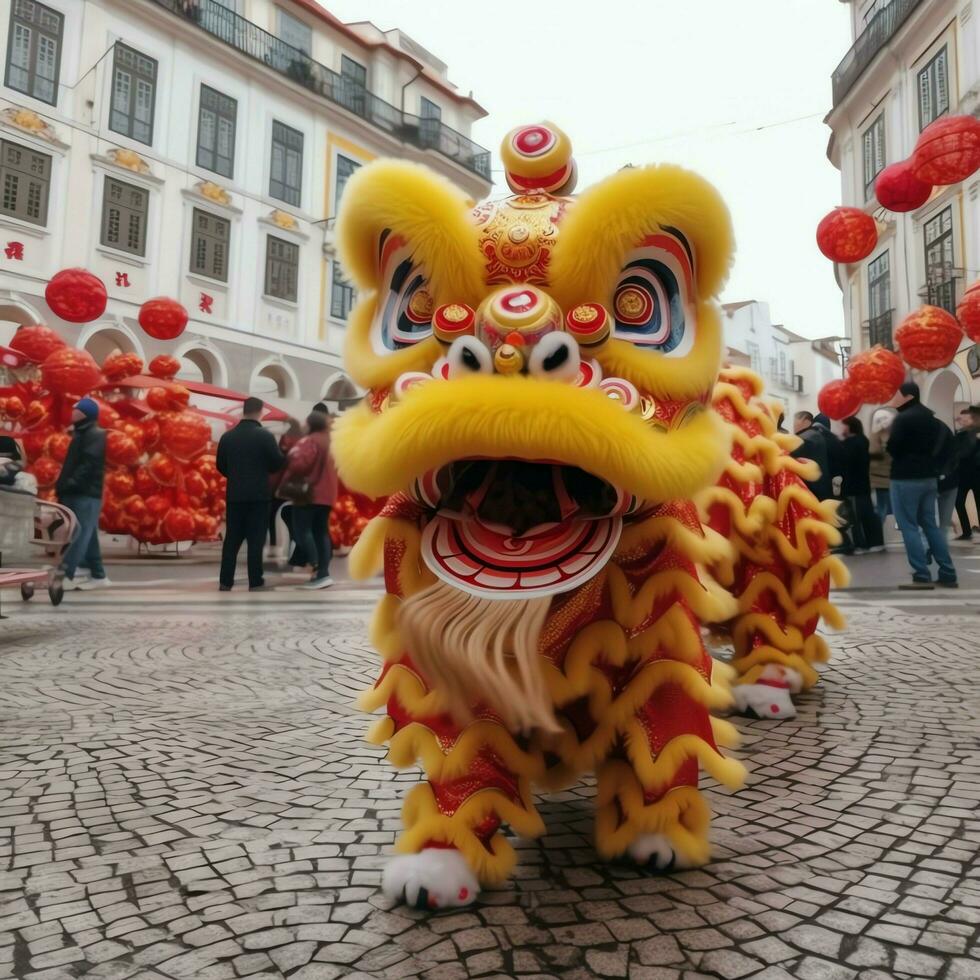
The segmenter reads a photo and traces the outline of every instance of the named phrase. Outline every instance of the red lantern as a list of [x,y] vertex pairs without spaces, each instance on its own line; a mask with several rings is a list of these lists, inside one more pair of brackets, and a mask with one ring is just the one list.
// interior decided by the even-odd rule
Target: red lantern
[[148,418],[143,420],[141,424],[143,432],[143,445],[147,451],[153,451],[158,445],[160,438],[160,424],[155,418]]
[[137,447],[141,456],[144,451],[144,434],[142,426],[138,422],[121,420],[115,424],[116,430],[123,432],[130,437]]
[[145,498],[155,493],[160,489],[160,485],[152,475],[146,466],[141,466],[137,468],[134,477],[134,487],[136,493]]
[[52,352],[41,365],[41,374],[43,383],[48,390],[56,394],[68,396],[83,396],[102,382],[102,375],[91,355],[84,351],[66,347]]
[[957,318],[965,334],[976,343],[980,343],[980,281],[970,287],[964,294],[957,308]]
[[145,518],[147,511],[146,502],[142,497],[134,495],[129,497],[123,502],[122,509],[126,517],[132,522],[136,523],[140,522]]
[[116,351],[108,356],[103,362],[102,370],[106,378],[111,381],[118,381],[142,373],[144,365],[142,359],[133,352],[126,352]]
[[184,488],[187,493],[194,497],[203,498],[207,493],[209,488],[206,480],[198,471],[190,470],[184,475]]
[[912,211],[923,205],[929,198],[933,189],[932,185],[919,179],[913,174],[911,161],[905,160],[888,166],[881,171],[875,181],[875,192],[878,202],[888,210],[899,213]]
[[874,219],[859,209],[851,207],[837,207],[823,218],[817,227],[816,238],[819,249],[825,256],[833,261],[843,263],[853,263],[867,257],[873,250],[877,242],[877,227]]
[[173,505],[173,500],[170,494],[166,493],[157,493],[146,498],[147,513],[157,521],[163,518]]
[[50,434],[50,430],[28,432],[21,439],[28,462],[32,462],[42,456],[47,438]]
[[19,327],[10,341],[9,346],[23,355],[29,360],[35,363],[42,363],[51,353],[66,346],[65,342],[60,338],[54,330],[42,324],[28,324]]
[[187,310],[175,300],[167,297],[155,297],[143,303],[139,310],[138,319],[139,324],[148,335],[158,340],[172,340],[184,332],[188,319]]
[[860,398],[850,381],[838,379],[829,382],[818,392],[817,403],[820,411],[832,419],[839,420],[854,415],[861,406]]
[[160,387],[153,387],[148,390],[146,400],[149,407],[155,411],[164,411],[169,407],[170,401],[169,394],[166,388]]
[[169,355],[158,355],[149,362],[148,369],[151,375],[162,380],[169,380],[176,376],[180,369],[180,363],[176,358]]
[[194,514],[194,533],[195,539],[199,541],[208,540],[213,540],[216,536],[218,523],[215,517],[197,510]]
[[933,370],[947,366],[953,359],[963,339],[963,332],[957,320],[945,310],[937,307],[926,305],[906,317],[895,332],[895,338],[905,362],[915,369]]
[[905,378],[905,367],[900,356],[877,344],[876,346],[853,356],[848,363],[847,374],[854,390],[864,404],[879,405],[887,403],[895,394]]
[[178,466],[173,457],[165,453],[155,453],[151,458],[147,466],[149,473],[157,483],[167,486],[171,486],[176,482],[178,473]]
[[163,447],[180,460],[189,460],[203,451],[210,441],[210,427],[202,415],[192,411],[183,411],[170,414],[162,420],[160,428],[161,433],[160,440]]
[[71,439],[67,433],[58,432],[48,436],[45,442],[45,453],[59,463],[63,463],[70,445]]
[[32,465],[32,469],[39,486],[44,487],[50,487],[54,485],[57,480],[61,470],[61,464],[55,460],[47,456],[42,456],[35,461]]
[[181,541],[193,539],[195,530],[195,522],[193,513],[189,510],[177,507],[170,510],[163,520],[162,529],[171,541]]
[[100,426],[107,429],[115,426],[119,419],[119,413],[109,403],[97,398],[95,400],[99,408],[99,422]]
[[912,172],[919,180],[935,185],[951,185],[967,179],[980,167],[980,121],[971,116],[960,115],[956,116],[944,116],[934,121],[921,132],[911,157]]
[[190,395],[190,391],[182,385],[173,385],[167,390],[169,407],[176,410],[180,410],[189,404]]
[[60,271],[49,282],[45,290],[45,297],[51,310],[62,319],[74,323],[86,323],[95,320],[105,312],[107,301],[107,293],[104,283],[96,276],[84,269],[72,268]]
[[118,430],[110,430],[106,436],[106,460],[110,465],[119,466],[127,466],[136,463],[140,455],[140,448],[126,432]]
[[34,428],[40,425],[46,425],[49,420],[49,410],[47,405],[43,401],[35,399],[29,403],[21,420],[22,425],[29,428]]
[[106,488],[111,496],[120,499],[128,497],[134,493],[135,487],[135,482],[133,477],[129,472],[124,469],[119,469],[115,470],[111,470],[106,474],[105,481]]

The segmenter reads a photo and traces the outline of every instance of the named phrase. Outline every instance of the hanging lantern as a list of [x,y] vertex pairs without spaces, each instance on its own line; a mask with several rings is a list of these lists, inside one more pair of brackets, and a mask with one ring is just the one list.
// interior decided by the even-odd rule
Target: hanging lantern
[[967,179],[980,167],[980,121],[971,116],[959,115],[955,116],[944,116],[934,121],[921,132],[911,157],[912,171],[917,179],[935,185],[951,185]]
[[34,363],[40,364],[54,351],[66,347],[65,343],[53,329],[41,324],[27,324],[19,327],[9,343],[10,348],[16,351]]
[[849,207],[837,207],[823,218],[817,227],[816,238],[819,250],[828,258],[835,262],[844,263],[853,263],[865,258],[873,251],[877,242],[877,227],[873,218],[857,208]]
[[853,415],[861,408],[861,400],[850,380],[837,379],[829,382],[818,392],[817,403],[820,411],[832,419],[839,420]]
[[178,465],[173,457],[165,453],[157,452],[150,458],[147,468],[152,478],[160,484],[166,486],[171,486],[176,483],[179,469]]
[[905,160],[888,166],[881,171],[875,181],[875,191],[876,197],[881,206],[890,211],[899,213],[912,211],[925,204],[932,192],[934,186],[917,178],[913,172],[911,161]]
[[938,307],[926,305],[906,317],[895,332],[895,340],[906,363],[912,367],[923,370],[934,370],[947,366],[954,358],[963,339],[963,331],[956,319],[946,311]]
[[41,430],[26,433],[21,439],[28,462],[33,462],[43,455],[45,442],[51,433],[51,430]]
[[127,433],[119,430],[110,430],[106,436],[106,445],[105,452],[106,460],[110,465],[119,466],[127,466],[136,463],[140,455],[140,448]]
[[176,384],[167,389],[168,403],[170,408],[178,411],[186,407],[189,403],[190,395],[190,391],[182,385],[176,385]]
[[159,490],[160,485],[152,475],[147,466],[139,466],[136,470],[133,478],[135,493],[144,498],[151,495]]
[[47,456],[42,456],[32,464],[31,469],[40,487],[52,487],[56,482],[61,470],[61,464],[55,460]]
[[135,489],[135,482],[133,477],[126,469],[117,469],[107,472],[105,478],[105,485],[108,492],[111,496],[117,499],[125,498],[133,494]]
[[47,455],[59,463],[63,463],[67,454],[71,439],[68,433],[58,432],[52,434],[46,439],[44,450]]
[[174,502],[172,495],[166,492],[159,492],[146,498],[147,513],[158,521],[162,519],[173,506]]
[[119,381],[126,378],[141,374],[144,366],[143,361],[136,353],[115,351],[103,360],[102,371],[106,378],[111,381]]
[[905,378],[906,371],[902,359],[896,354],[879,345],[851,357],[848,363],[847,374],[853,388],[863,404],[880,405],[887,403],[895,394]]
[[171,340],[181,335],[185,329],[188,319],[187,310],[176,300],[166,297],[155,297],[143,303],[138,314],[138,321],[143,330],[151,337],[161,340]]
[[160,423],[154,418],[146,418],[140,423],[143,431],[143,445],[147,451],[152,452],[158,445],[160,438]]
[[209,488],[207,480],[198,472],[194,470],[190,470],[184,474],[184,490],[193,497],[203,498],[207,493]]
[[180,460],[190,460],[206,448],[211,437],[210,427],[202,415],[192,411],[182,411],[167,415],[162,421],[160,427],[160,441],[163,448]]
[[84,269],[78,268],[61,270],[49,282],[45,290],[45,298],[51,310],[62,319],[74,323],[87,323],[97,319],[105,312],[107,301],[107,293],[104,283],[96,276]]
[[166,388],[156,386],[149,389],[146,394],[146,399],[147,403],[151,409],[158,412],[167,410],[170,404],[169,394]]
[[119,419],[119,412],[108,403],[96,397],[95,401],[99,408],[99,425],[105,429],[114,428]]
[[180,363],[178,359],[170,355],[158,355],[149,362],[148,370],[151,375],[162,380],[169,380],[176,376],[180,369]]
[[11,395],[4,399],[3,413],[8,419],[15,421],[21,418],[25,411],[25,406],[23,401],[18,395]]
[[89,353],[73,348],[64,347],[49,354],[41,366],[42,381],[46,388],[54,394],[77,396],[85,395],[103,380],[98,367]]
[[971,286],[964,294],[957,308],[957,318],[965,334],[976,343],[980,343],[980,280]]

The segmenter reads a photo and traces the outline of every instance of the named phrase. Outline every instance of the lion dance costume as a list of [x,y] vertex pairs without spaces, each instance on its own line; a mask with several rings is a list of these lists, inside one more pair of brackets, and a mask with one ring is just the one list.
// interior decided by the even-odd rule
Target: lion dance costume
[[[333,444],[342,478],[355,491],[389,500],[351,553],[355,578],[384,572],[386,591],[372,624],[372,639],[385,662],[362,706],[386,711],[370,736],[399,768],[422,764],[428,778],[406,797],[400,852],[385,869],[385,891],[430,908],[469,903],[481,884],[503,881],[515,861],[501,825],[529,837],[544,832],[531,787],[561,787],[588,769],[597,773],[596,838],[599,855],[660,867],[693,865],[708,859],[708,808],[697,787],[701,768],[729,788],[741,784],[744,769],[720,751],[737,740],[734,727],[709,712],[731,706],[733,669],[711,660],[702,641],[702,624],[715,624],[735,635],[737,663],[757,665],[754,592],[746,608],[715,579],[739,588],[748,574],[724,528],[702,520],[695,496],[716,484],[731,453],[733,423],[710,408],[721,359],[720,317],[714,300],[726,277],[734,248],[727,209],[703,179],[674,166],[627,168],[572,199],[575,170],[567,137],[551,123],[518,128],[505,138],[502,153],[513,197],[473,207],[452,185],[417,165],[382,160],[360,169],[347,186],[338,222],[339,253],[361,296],[348,329],[347,370],[369,395],[337,424]],[[790,560],[761,546],[748,556],[777,577],[793,567],[792,594],[826,593],[826,571],[814,539],[814,582],[801,569],[813,563],[799,548]],[[802,635],[824,607],[807,600],[780,623],[804,660],[822,652]],[[747,439],[755,446],[767,441],[774,466],[758,478],[799,484],[793,467],[778,463],[771,428]],[[776,521],[788,501],[778,494],[762,523]],[[731,403],[755,417],[749,392]],[[768,576],[763,583],[779,599],[783,594]]]

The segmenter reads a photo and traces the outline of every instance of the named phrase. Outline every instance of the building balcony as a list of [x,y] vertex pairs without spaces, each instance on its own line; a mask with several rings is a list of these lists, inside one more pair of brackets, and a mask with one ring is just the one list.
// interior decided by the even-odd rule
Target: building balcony
[[884,313],[870,319],[866,323],[869,341],[869,348],[879,344],[889,350],[894,350],[892,330],[893,326],[893,310],[889,310]]
[[422,149],[431,149],[490,182],[490,152],[437,119],[423,118],[403,111],[379,98],[355,80],[340,74],[314,60],[303,51],[290,45],[214,0],[150,0],[179,18],[192,23],[205,32],[299,85],[358,116],[395,139]]
[[880,10],[867,24],[832,75],[832,95],[834,108],[841,102],[877,55],[898,31],[922,0],[894,0]]
[[919,291],[919,295],[927,304],[941,308],[955,316],[957,303],[956,296],[957,275],[949,275],[945,278],[934,277]]

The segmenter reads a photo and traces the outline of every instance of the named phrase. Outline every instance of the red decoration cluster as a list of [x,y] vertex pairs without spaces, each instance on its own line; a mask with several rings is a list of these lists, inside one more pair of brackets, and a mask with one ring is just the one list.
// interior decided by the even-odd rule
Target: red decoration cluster
[[877,227],[873,218],[857,208],[849,207],[837,207],[823,218],[817,227],[816,238],[819,250],[828,258],[835,262],[847,264],[859,261],[867,257],[876,246],[878,237]]
[[337,549],[348,549],[354,546],[370,520],[379,513],[384,504],[385,500],[374,500],[358,493],[353,493],[341,484],[337,500],[331,511],[329,522],[329,530],[333,547]]
[[215,539],[225,511],[224,480],[216,470],[210,425],[201,414],[189,408],[189,390],[168,380],[179,368],[179,362],[166,354],[154,359],[161,385],[144,392],[112,384],[142,372],[143,364],[136,354],[115,352],[105,359],[101,372],[89,353],[66,346],[48,327],[33,325],[19,328],[10,344],[32,361],[32,366],[14,370],[14,384],[0,388],[0,430],[12,430],[24,445],[28,471],[36,476],[43,499],[54,499],[54,487],[70,443],[67,432],[73,403],[80,396],[94,393],[100,408],[100,425],[107,430],[105,491],[100,525],[105,531],[131,535],[140,541],[158,544],[176,541]]

